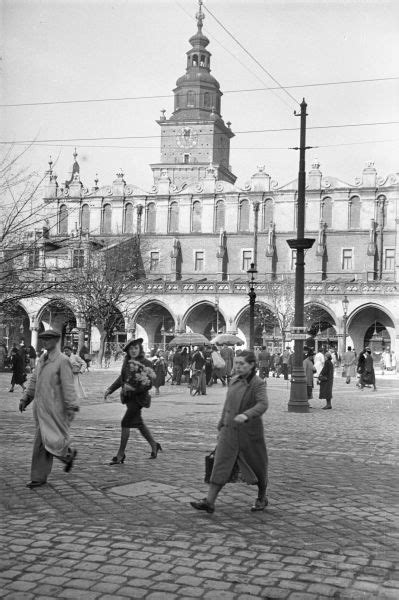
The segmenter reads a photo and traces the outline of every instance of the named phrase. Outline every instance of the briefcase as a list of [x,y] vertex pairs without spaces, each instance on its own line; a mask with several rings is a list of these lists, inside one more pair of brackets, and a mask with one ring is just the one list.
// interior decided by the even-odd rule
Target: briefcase
[[[216,449],[205,456],[205,471],[204,482],[209,484],[211,475],[213,469],[215,454]],[[234,465],[228,481],[230,483],[234,483],[238,481],[239,475],[239,469],[237,460]]]

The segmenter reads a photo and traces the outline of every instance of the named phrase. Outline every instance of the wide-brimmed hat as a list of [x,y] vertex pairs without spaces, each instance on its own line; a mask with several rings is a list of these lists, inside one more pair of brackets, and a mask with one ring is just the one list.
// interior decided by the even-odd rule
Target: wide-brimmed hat
[[38,338],[42,339],[46,339],[57,338],[57,339],[61,337],[61,333],[60,332],[53,329],[49,329],[44,331],[38,335]]
[[123,349],[124,352],[127,352],[130,346],[135,345],[142,345],[143,343],[143,338],[136,338],[138,339],[129,340],[126,344]]

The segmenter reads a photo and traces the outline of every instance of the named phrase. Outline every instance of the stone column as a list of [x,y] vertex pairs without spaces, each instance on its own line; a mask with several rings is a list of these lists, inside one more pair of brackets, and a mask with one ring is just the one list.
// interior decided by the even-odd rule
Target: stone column
[[35,320],[33,320],[30,326],[31,334],[31,344],[36,351],[38,350],[38,337],[39,323]]

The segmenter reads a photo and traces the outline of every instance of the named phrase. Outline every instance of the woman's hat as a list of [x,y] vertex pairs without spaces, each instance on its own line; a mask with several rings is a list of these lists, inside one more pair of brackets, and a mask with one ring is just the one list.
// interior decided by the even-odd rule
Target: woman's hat
[[136,338],[138,339],[129,340],[123,349],[124,352],[127,352],[130,346],[135,345],[142,345],[143,343],[143,338]]
[[42,339],[46,339],[57,338],[57,339],[61,337],[61,333],[53,329],[49,329],[44,331],[38,335],[38,338]]

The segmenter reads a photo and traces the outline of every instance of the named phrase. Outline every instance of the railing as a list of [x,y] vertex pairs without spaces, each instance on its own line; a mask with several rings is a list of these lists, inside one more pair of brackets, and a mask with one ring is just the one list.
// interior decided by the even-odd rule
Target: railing
[[[131,285],[132,292],[150,294],[215,294],[219,295],[236,293],[241,294],[248,294],[248,284],[245,280],[239,281],[159,281],[143,280]],[[346,294],[353,295],[394,295],[399,294],[399,284],[387,281],[377,281],[369,282],[365,281],[343,282],[321,281],[307,281],[305,285],[305,295],[338,295],[342,296]],[[257,282],[255,287],[257,295],[269,295],[271,286],[285,286],[287,282],[281,281]]]

